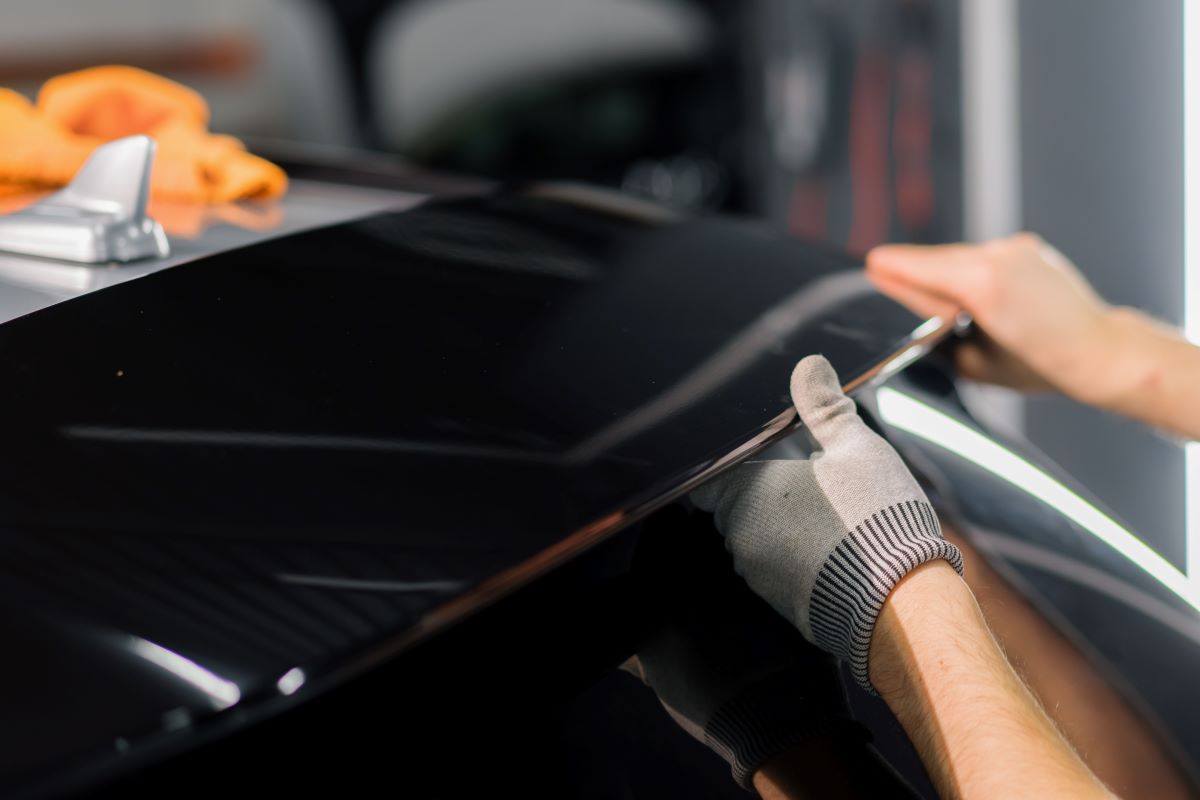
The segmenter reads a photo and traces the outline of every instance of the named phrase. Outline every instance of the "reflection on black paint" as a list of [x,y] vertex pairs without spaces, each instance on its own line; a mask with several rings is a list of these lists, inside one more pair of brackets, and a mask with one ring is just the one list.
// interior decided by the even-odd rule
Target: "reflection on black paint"
[[[54,682],[0,687],[8,727],[36,717],[59,732],[50,742],[0,753],[0,773],[10,774],[161,726],[161,715],[177,705],[208,712],[189,688],[132,682],[114,685],[63,660],[113,661],[125,636],[143,637],[234,683],[251,699],[298,665],[310,674],[412,624],[454,592],[514,565],[588,524],[671,487],[741,444],[787,407],[786,378],[798,357],[824,352],[844,377],[860,373],[894,351],[919,321],[856,282],[854,261],[727,220],[656,222],[522,194],[427,205],[236,250],[79,298],[0,326],[4,456],[0,461],[0,614],[43,613],[70,648],[36,647],[20,628],[9,632],[6,661],[39,659]],[[113,694],[130,696],[121,714],[109,713]],[[413,591],[367,591],[386,585],[409,585]]]

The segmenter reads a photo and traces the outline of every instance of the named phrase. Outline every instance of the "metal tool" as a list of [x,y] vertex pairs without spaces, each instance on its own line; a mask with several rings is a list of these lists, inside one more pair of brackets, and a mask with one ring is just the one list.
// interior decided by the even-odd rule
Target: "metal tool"
[[146,215],[150,173],[156,149],[155,141],[146,136],[132,136],[108,143],[98,148],[66,187],[42,201],[12,214],[0,217],[0,250],[24,255],[89,264],[124,262],[169,255],[169,245],[162,227]]

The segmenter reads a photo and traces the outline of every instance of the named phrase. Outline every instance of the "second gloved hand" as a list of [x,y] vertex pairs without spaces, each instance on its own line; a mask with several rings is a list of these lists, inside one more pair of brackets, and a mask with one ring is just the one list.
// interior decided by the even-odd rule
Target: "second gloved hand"
[[639,587],[639,618],[643,624],[636,657],[624,667],[647,683],[679,726],[730,764],[733,777],[742,787],[753,791],[753,776],[764,764],[790,748],[823,742],[834,743],[840,752],[867,751],[862,729],[852,722],[834,659],[803,641],[795,628],[777,614],[734,573],[729,557],[717,535],[693,525],[663,523],[671,518],[664,514],[640,538],[633,571]]
[[748,584],[817,646],[848,661],[856,680],[869,691],[868,654],[873,628],[887,596],[904,575],[927,561],[944,558],[962,574],[962,558],[956,547],[943,539],[934,509],[898,454],[862,421],[853,402],[843,394],[834,369],[824,357],[810,355],[798,364],[791,379],[791,394],[801,418],[820,450],[807,461],[772,461],[747,463],[694,491],[691,499],[702,509],[715,512],[715,522],[733,556],[735,568]]

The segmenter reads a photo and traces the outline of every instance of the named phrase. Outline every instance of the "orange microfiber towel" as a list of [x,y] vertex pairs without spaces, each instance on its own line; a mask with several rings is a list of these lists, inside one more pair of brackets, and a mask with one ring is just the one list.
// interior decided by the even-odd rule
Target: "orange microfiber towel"
[[247,152],[237,139],[207,132],[209,112],[203,97],[185,86],[130,66],[103,66],[54,77],[43,85],[35,106],[16,92],[0,89],[0,194],[40,188],[55,188],[67,183],[99,143],[141,133],[155,138],[159,148],[151,179],[152,198],[213,204],[240,200],[278,197],[286,191],[287,177],[279,167]]
[[100,141],[71,134],[38,112],[25,97],[11,90],[0,89],[0,183],[7,194],[62,186],[72,178]]

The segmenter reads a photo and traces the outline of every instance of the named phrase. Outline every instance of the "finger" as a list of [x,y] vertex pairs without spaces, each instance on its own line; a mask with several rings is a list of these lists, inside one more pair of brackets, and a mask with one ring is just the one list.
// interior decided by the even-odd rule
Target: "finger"
[[977,246],[959,244],[930,246],[914,245],[887,245],[874,248],[867,256],[866,265],[869,276],[889,279],[952,301],[974,311],[973,305],[985,276],[987,264]]
[[887,275],[879,274],[869,274],[868,278],[881,292],[907,308],[921,318],[939,317],[946,320],[953,319],[961,309],[960,305],[941,295],[917,288]]
[[965,342],[958,346],[955,353],[955,361],[959,374],[968,379],[991,383],[998,383],[992,361],[986,350],[978,344]]
[[784,462],[774,461],[745,462],[725,472],[692,492],[689,499],[701,510],[714,512],[714,526],[723,537],[728,537],[732,531],[732,518],[738,509],[741,500],[747,496],[754,497],[762,495],[763,487],[772,483],[772,474]]
[[854,402],[843,393],[838,376],[827,359],[818,354],[802,359],[793,370],[790,386],[791,396],[802,421],[818,445],[824,450],[832,449],[849,433],[860,429],[864,424],[858,415]]
[[1025,392],[1045,392],[1054,390],[1053,385],[1039,375],[1030,367],[1011,353],[989,341],[963,342],[957,349],[956,360],[959,373],[964,377],[974,380],[1005,386]]
[[721,497],[737,470],[730,470],[710,480],[690,493],[689,498],[693,504],[703,511],[710,512],[715,511]]

